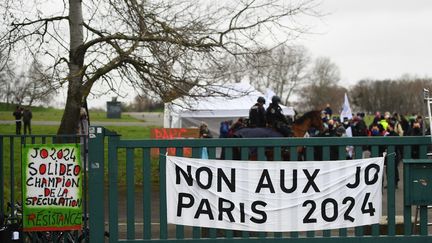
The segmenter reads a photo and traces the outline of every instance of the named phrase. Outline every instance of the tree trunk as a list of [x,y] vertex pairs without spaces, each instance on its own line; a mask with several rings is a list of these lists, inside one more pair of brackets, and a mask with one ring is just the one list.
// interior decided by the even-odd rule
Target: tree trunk
[[82,90],[83,74],[84,52],[79,50],[83,43],[83,27],[82,4],[82,0],[69,0],[69,17],[70,39],[69,65],[68,86],[67,98],[65,108],[59,129],[57,133],[59,134],[76,134],[78,129],[80,110],[82,103]]

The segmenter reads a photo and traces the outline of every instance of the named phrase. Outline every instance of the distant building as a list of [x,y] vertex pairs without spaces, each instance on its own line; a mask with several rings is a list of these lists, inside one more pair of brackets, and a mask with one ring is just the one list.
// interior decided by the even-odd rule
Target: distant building
[[121,102],[117,101],[117,97],[112,97],[112,101],[108,101],[107,104],[107,118],[121,118]]

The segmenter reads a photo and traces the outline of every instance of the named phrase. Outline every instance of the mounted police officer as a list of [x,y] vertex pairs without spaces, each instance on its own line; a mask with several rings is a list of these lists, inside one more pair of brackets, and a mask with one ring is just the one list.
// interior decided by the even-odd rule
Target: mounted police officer
[[275,128],[278,132],[282,133],[285,137],[287,137],[291,136],[291,130],[288,125],[288,120],[284,114],[283,115],[282,108],[278,105],[281,101],[279,96],[272,96],[272,101],[266,111],[266,116],[268,125],[271,127]]
[[257,99],[257,103],[252,106],[249,111],[249,127],[266,127],[266,111],[264,107],[265,102],[265,98],[264,97],[260,97]]

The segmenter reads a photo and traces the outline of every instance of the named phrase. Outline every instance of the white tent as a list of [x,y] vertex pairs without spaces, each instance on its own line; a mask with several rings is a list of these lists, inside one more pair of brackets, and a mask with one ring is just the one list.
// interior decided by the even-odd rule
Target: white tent
[[[179,128],[198,127],[203,122],[207,123],[211,132],[214,137],[218,137],[220,124],[222,121],[233,120],[234,123],[239,117],[248,117],[250,107],[256,103],[257,99],[261,96],[266,97],[262,93],[253,88],[251,85],[244,83],[235,83],[222,86],[214,86],[214,92],[221,95],[206,97],[195,99],[189,97],[176,99],[169,103],[165,103],[164,118],[164,128]],[[292,107],[281,106],[285,115],[294,116],[294,111]],[[272,102],[267,99],[266,104]],[[197,89],[191,92],[199,92]]]

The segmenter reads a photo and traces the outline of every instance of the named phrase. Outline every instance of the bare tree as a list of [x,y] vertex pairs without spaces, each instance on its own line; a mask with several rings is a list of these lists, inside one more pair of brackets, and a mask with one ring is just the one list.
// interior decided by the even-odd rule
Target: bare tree
[[53,82],[50,76],[46,73],[45,69],[41,63],[35,58],[28,71],[27,81],[24,88],[26,102],[30,107],[34,102],[38,102],[44,104],[48,104],[51,100],[56,91],[52,85]]
[[341,111],[341,108],[344,101],[344,95],[347,91],[347,89],[343,87],[338,85],[326,86],[321,87],[312,85],[308,85],[300,89],[299,94],[299,100],[296,106],[300,108],[299,111],[305,111],[321,109],[321,110],[325,108],[326,104],[330,104],[335,114]]
[[8,78],[9,74],[9,70],[7,64],[7,57],[4,53],[4,51],[0,49],[0,100],[6,101],[8,105],[10,100],[11,94],[11,85]]
[[328,102],[335,110],[335,111],[339,109],[340,106],[343,102],[343,95],[348,90],[338,85],[340,78],[339,73],[339,68],[329,58],[325,57],[320,57],[316,59],[308,77],[310,83],[306,86],[302,87],[299,98],[299,106],[309,109],[323,109]]
[[310,62],[310,57],[305,47],[301,46],[289,46],[285,44],[272,49],[264,48],[257,48],[253,53],[242,58],[224,58],[223,64],[217,70],[221,73],[217,75],[225,81],[238,82],[242,80],[247,80],[255,87],[259,90],[265,93],[268,88],[277,94],[282,99],[284,104],[288,104],[293,92],[299,90],[301,86],[307,79],[308,72],[307,68]]
[[23,70],[18,73],[16,73],[17,68],[13,64],[9,64],[4,72],[0,72],[0,88],[1,94],[0,98],[8,103],[12,102],[20,105],[25,104],[30,106],[35,103],[48,104],[51,100],[55,91],[55,89],[51,87],[52,82],[49,76],[45,72],[42,65],[35,59],[28,70]]
[[4,50],[0,49],[0,74],[4,73],[7,68],[7,55],[3,52],[5,52]]
[[3,15],[9,25],[1,42],[15,48],[19,46],[19,42],[33,52],[45,53],[52,58],[53,72],[57,75],[60,85],[67,85],[67,97],[65,109],[58,133],[63,134],[75,133],[79,118],[79,109],[97,81],[109,90],[119,92],[118,87],[125,83],[146,91],[146,95],[159,96],[164,102],[183,94],[187,95],[190,88],[197,85],[203,87],[212,82],[208,69],[219,61],[222,52],[237,56],[252,52],[252,48],[268,40],[274,40],[271,44],[276,45],[302,33],[304,29],[294,24],[294,17],[305,14],[314,15],[315,0],[290,1],[276,0],[251,0],[214,2],[210,1],[173,1],[121,0],[95,1],[70,0],[59,4],[58,1],[47,1],[53,11],[49,12],[42,4],[33,6],[33,17],[28,10],[25,15],[19,10],[27,7],[31,3],[8,0]]
[[315,61],[311,71],[310,78],[312,85],[323,87],[324,86],[330,86],[335,85],[339,82],[340,78],[340,72],[338,66],[329,59],[331,58],[325,57],[318,57]]
[[361,80],[351,88],[349,92],[351,100],[351,103],[361,111],[363,111],[368,113],[375,112],[377,107],[374,103],[373,93],[370,93],[371,89],[370,84],[373,81],[369,80]]
[[12,99],[13,103],[20,105],[22,105],[24,101],[26,94],[25,88],[26,86],[26,76],[25,72],[20,72],[19,74],[15,75],[12,76],[9,82],[11,82],[11,87]]
[[4,102],[9,105],[10,104],[21,104],[24,96],[23,91],[22,93],[23,87],[23,78],[25,75],[24,71],[17,75],[15,71],[15,66],[13,62],[9,60],[7,60],[7,56],[3,56],[3,65],[0,71],[0,100]]
[[406,77],[402,77],[395,80],[386,79],[388,80],[362,80],[352,87],[350,91],[350,97],[352,97],[352,103],[361,110],[370,113],[378,111],[384,112],[386,111],[393,112],[397,112],[401,114],[423,113],[425,109],[423,98],[423,87],[432,90],[432,79],[428,78]]
[[159,109],[163,109],[164,105],[162,102],[150,99],[149,98],[137,95],[135,97],[133,101],[123,107],[126,111],[142,112],[147,111],[153,111]]
[[210,67],[209,71],[211,78],[217,82],[228,83],[238,83],[247,78],[250,71],[250,67],[248,65],[247,56],[234,56],[229,53],[227,53],[219,59],[219,61]]
[[281,46],[273,51],[273,64],[269,74],[270,82],[269,87],[273,88],[274,92],[280,96],[285,102],[283,103],[288,104],[289,100],[294,91],[298,91],[302,87],[303,83],[307,80],[307,68],[310,62],[310,58],[308,54],[306,49],[302,46],[295,46],[291,47],[285,46]]
[[9,93],[10,85],[9,83],[8,85],[6,74],[4,71],[1,71],[0,74],[0,100],[5,101],[7,102],[5,103],[9,103],[10,91]]

